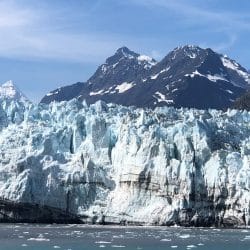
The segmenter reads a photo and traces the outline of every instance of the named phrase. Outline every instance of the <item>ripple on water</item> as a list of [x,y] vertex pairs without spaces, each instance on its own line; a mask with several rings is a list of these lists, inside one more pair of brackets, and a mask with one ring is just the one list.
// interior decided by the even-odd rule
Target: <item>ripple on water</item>
[[243,241],[248,240],[250,240],[250,235],[248,235],[244,237]]

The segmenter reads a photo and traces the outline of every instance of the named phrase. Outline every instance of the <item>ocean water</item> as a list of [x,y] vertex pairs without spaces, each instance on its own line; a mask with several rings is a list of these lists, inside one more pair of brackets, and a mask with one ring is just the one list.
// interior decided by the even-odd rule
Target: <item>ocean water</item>
[[166,249],[189,250],[193,249],[208,250],[250,250],[250,230],[236,229],[207,229],[203,228],[199,229],[181,228],[153,227],[112,227],[106,226],[102,227],[98,226],[66,225],[37,225],[15,224],[0,224],[0,250],[17,250],[22,249],[43,250],[54,249],[73,250],[116,249],[137,250],[142,249],[149,250]]

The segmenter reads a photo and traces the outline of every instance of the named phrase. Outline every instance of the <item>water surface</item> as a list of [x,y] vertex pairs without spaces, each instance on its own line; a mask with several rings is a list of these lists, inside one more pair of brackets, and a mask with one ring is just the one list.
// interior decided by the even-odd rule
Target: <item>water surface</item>
[[250,230],[236,229],[238,230],[228,229],[201,229],[179,228],[155,227],[103,227],[75,225],[36,225],[14,224],[0,224],[0,250],[26,250],[24,249],[46,250],[51,249],[76,250],[113,249],[117,249],[136,250],[143,249],[147,250],[168,249],[186,250],[190,249],[209,250],[241,250],[250,249]]

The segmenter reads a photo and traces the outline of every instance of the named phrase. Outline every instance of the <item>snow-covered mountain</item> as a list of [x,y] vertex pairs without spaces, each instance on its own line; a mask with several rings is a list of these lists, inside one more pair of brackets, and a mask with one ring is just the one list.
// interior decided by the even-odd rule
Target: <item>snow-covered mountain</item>
[[140,55],[132,51],[125,47],[121,47],[123,48],[118,49],[115,54],[107,59],[106,62],[99,67],[98,68],[93,76],[85,83],[80,82],[75,84],[57,89],[49,93],[42,99],[41,103],[49,103],[53,101],[60,101],[69,100],[75,98],[86,98],[88,102],[92,103],[100,99],[100,95],[101,96],[105,97],[105,94],[113,95],[114,98],[116,93],[122,93],[127,91],[131,86],[129,82],[132,82],[137,77],[146,74],[144,73],[157,63],[155,60],[149,57],[144,55]]
[[168,106],[154,109],[139,109],[98,102],[89,106],[74,99],[68,102],[35,105],[30,103],[3,99],[0,104],[0,221],[20,221],[37,222],[56,221],[60,218],[74,217],[83,222],[102,223],[127,223],[161,225],[229,226],[250,225],[249,209],[250,203],[250,113],[232,110],[225,112],[213,110],[175,109]]
[[232,106],[233,102],[250,88],[250,80],[248,71],[236,62],[227,57],[217,53],[209,49],[203,49],[197,46],[183,46],[175,49],[159,62],[151,58],[134,52],[125,47],[118,49],[114,55],[107,59],[105,63],[99,67],[93,76],[85,83],[79,83],[52,91],[42,99],[41,103],[49,103],[53,101],[59,101],[68,100],[75,98],[83,99],[92,104],[98,100],[120,104],[127,106],[133,105],[137,107],[156,107],[160,106],[191,107],[203,109],[210,108],[224,109]]
[[18,101],[23,101],[28,100],[25,96],[18,88],[13,82],[13,81],[10,80],[0,85],[0,99],[5,99],[5,98]]

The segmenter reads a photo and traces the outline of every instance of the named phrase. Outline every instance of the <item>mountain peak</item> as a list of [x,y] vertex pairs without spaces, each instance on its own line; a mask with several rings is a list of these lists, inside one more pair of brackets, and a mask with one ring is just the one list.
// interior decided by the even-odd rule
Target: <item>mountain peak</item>
[[194,58],[199,54],[208,50],[210,49],[205,49],[200,47],[196,45],[183,45],[185,46],[180,46],[174,49],[173,52],[175,53],[184,54],[182,55],[187,56],[191,58]]
[[[135,52],[124,46],[124,47],[119,48],[116,52],[114,56],[115,57],[124,58],[129,59],[133,59],[137,60],[140,64],[145,64],[145,68],[149,68],[148,69],[155,65],[157,62],[156,60],[146,55],[142,55]],[[112,56],[111,58],[113,58]]]
[[118,47],[117,52],[122,52],[127,53],[132,52],[128,47],[124,46],[123,46],[119,48]]
[[123,57],[132,58],[137,57],[140,55],[136,53],[128,48],[124,46],[122,47],[118,49],[117,48],[116,54],[121,55]]
[[28,100],[22,93],[19,89],[14,83],[12,80],[10,80],[0,85],[0,99],[7,98],[5,99],[22,100]]
[[201,48],[201,47],[197,45],[193,45],[187,44],[185,45],[183,45],[176,48],[173,50],[193,50],[191,51],[198,50],[206,50],[206,48]]

